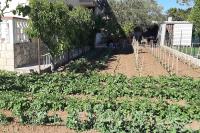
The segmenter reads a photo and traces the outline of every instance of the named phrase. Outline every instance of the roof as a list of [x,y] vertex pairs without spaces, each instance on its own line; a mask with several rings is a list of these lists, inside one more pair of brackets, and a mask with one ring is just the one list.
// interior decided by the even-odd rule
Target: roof
[[164,24],[193,24],[191,22],[187,21],[164,21]]

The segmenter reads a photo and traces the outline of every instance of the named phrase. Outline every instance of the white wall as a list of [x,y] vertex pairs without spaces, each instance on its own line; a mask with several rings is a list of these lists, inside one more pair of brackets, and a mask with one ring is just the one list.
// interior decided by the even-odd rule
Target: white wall
[[[13,1],[9,2],[9,8],[5,10],[7,11],[4,12],[10,12],[8,13],[7,13],[3,16],[8,17],[18,17],[23,18],[23,17],[18,15],[14,15],[12,12],[12,10],[16,9],[17,5],[22,4],[26,4],[27,5],[28,4],[28,0],[11,0]],[[5,4],[5,0],[0,0],[0,2],[2,3],[1,6],[1,10],[3,8]]]
[[14,71],[14,55],[13,38],[13,20],[11,19],[4,19],[6,20],[2,20],[4,21],[0,23],[0,70],[7,70]]
[[174,27],[174,32],[173,45],[177,45],[190,46],[192,41],[192,31],[193,25],[191,24],[175,24]]
[[160,45],[164,45],[165,41],[165,36],[166,28],[166,24],[161,24],[160,29],[161,31],[160,32],[161,36],[160,34],[161,40],[160,41]]
[[[182,23],[178,24],[179,23],[175,24],[174,23],[173,39],[173,45],[191,46],[192,40],[192,34],[193,24],[185,23],[187,24],[180,24]],[[161,24],[160,28],[161,32],[160,31],[161,35],[161,40],[160,45],[166,45],[164,44],[165,42],[166,26],[166,24]]]

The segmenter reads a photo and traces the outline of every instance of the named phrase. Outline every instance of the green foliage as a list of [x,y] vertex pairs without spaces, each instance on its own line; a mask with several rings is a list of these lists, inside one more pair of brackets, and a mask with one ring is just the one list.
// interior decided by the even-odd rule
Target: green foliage
[[73,107],[71,111],[70,109],[67,119],[66,124],[67,128],[74,129],[78,131],[84,131],[89,130],[94,128],[95,118],[94,113],[90,111],[84,112],[78,111],[78,110],[74,108]]
[[[108,60],[111,56],[112,55],[112,51],[109,49],[93,49],[92,51],[88,53],[84,56],[83,57],[76,60],[72,61],[67,65],[67,69],[71,72],[81,73],[93,71],[98,71],[106,67],[106,64]],[[93,59],[96,58],[96,60]]]
[[200,32],[200,13],[199,15],[200,9],[200,0],[195,0],[195,3],[194,7],[193,7],[189,17],[189,20],[192,21],[195,26],[196,30],[195,28],[195,32],[199,34]]
[[78,48],[93,44],[95,35],[94,32],[94,24],[92,12],[88,9],[81,7],[77,7],[71,10],[68,9],[70,8],[66,4],[64,0],[55,1],[43,0],[30,0],[29,6],[25,6],[19,5],[14,13],[23,14],[24,16],[28,15],[30,19],[26,31],[31,38],[32,38],[36,37],[41,39],[41,40],[47,47],[51,56],[52,71],[54,68],[55,63],[54,61],[55,57],[62,54],[64,52],[65,52],[71,48]]
[[188,20],[189,15],[191,10],[191,8],[189,8],[185,10],[177,8],[172,8],[167,11],[167,15],[168,17],[172,17],[174,21],[184,21]]
[[12,11],[14,15],[15,14],[22,15],[24,17],[29,15],[31,11],[31,10],[30,6],[26,5],[25,6],[21,5],[17,5],[16,9]]
[[[171,76],[172,77],[159,77],[155,78],[151,77],[136,77],[128,78],[121,74],[113,76],[111,75],[103,75],[93,71],[83,73],[67,72],[37,75],[18,75],[14,73],[0,72],[0,109],[10,110],[23,124],[57,124],[63,121],[57,115],[51,116],[47,115],[49,111],[66,111],[68,115],[65,122],[67,127],[79,131],[83,131],[93,129],[107,133],[114,133],[123,132],[125,133],[134,132],[195,132],[194,131],[186,129],[185,126],[195,120],[200,122],[200,104],[199,100],[200,92],[200,80],[196,80],[191,78]],[[182,100],[186,101],[185,105],[180,105],[176,102]],[[0,120],[5,121],[5,117],[0,116]],[[167,102],[170,101],[174,101],[174,103]]]
[[119,37],[123,37],[127,35],[127,28],[123,28],[131,24],[130,30],[128,27],[128,31],[132,30],[132,32],[134,27],[131,26],[147,26],[151,24],[153,22],[151,21],[156,21],[161,22],[164,18],[164,16],[162,14],[162,8],[158,5],[156,1],[152,1],[140,0],[141,1],[135,0],[108,0],[108,2],[106,6],[105,5],[105,10],[102,16],[103,19],[104,17],[104,22],[101,24],[104,24],[105,31],[109,32],[106,34],[111,35],[115,36],[114,37],[114,38]]
[[123,25],[123,30],[125,33],[125,34],[127,37],[131,35],[130,34],[133,32],[134,26],[134,24],[130,22],[128,22]]
[[72,47],[83,47],[90,44],[90,42],[91,38],[90,38],[92,33],[94,29],[94,22],[92,16],[92,12],[89,10],[85,8],[81,7],[76,7],[69,12],[70,20],[69,19],[70,26],[65,28],[70,29],[70,35],[69,33],[70,39],[71,48]]
[[68,36],[69,35],[68,30],[64,30],[69,26],[69,17],[68,13],[69,11],[68,7],[64,4],[65,3],[60,1],[56,2],[50,2],[47,0],[30,0],[30,5],[31,11],[29,15],[30,19],[29,28],[27,31],[28,34],[34,37],[38,37],[46,44],[48,48],[50,53],[53,57],[60,53],[69,47]]
[[7,124],[10,122],[8,118],[3,114],[0,113],[0,124],[4,124],[2,125]]

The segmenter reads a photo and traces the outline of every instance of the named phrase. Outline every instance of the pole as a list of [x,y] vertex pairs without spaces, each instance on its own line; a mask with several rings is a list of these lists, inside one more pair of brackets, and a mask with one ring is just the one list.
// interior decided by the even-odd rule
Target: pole
[[181,29],[181,33],[180,42],[180,52],[182,52],[181,48],[182,44],[182,31]]
[[176,62],[176,73],[178,76],[178,62],[179,60],[177,55]]
[[41,72],[41,68],[40,55],[40,39],[38,37],[38,71],[39,75]]

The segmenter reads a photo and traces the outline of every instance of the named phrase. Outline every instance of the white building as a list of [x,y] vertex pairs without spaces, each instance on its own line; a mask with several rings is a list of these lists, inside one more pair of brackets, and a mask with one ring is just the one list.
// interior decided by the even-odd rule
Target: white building
[[178,45],[187,46],[191,46],[192,40],[192,34],[193,24],[187,21],[166,21],[162,24],[161,24],[159,32],[160,38],[160,45],[166,45],[171,46]]

